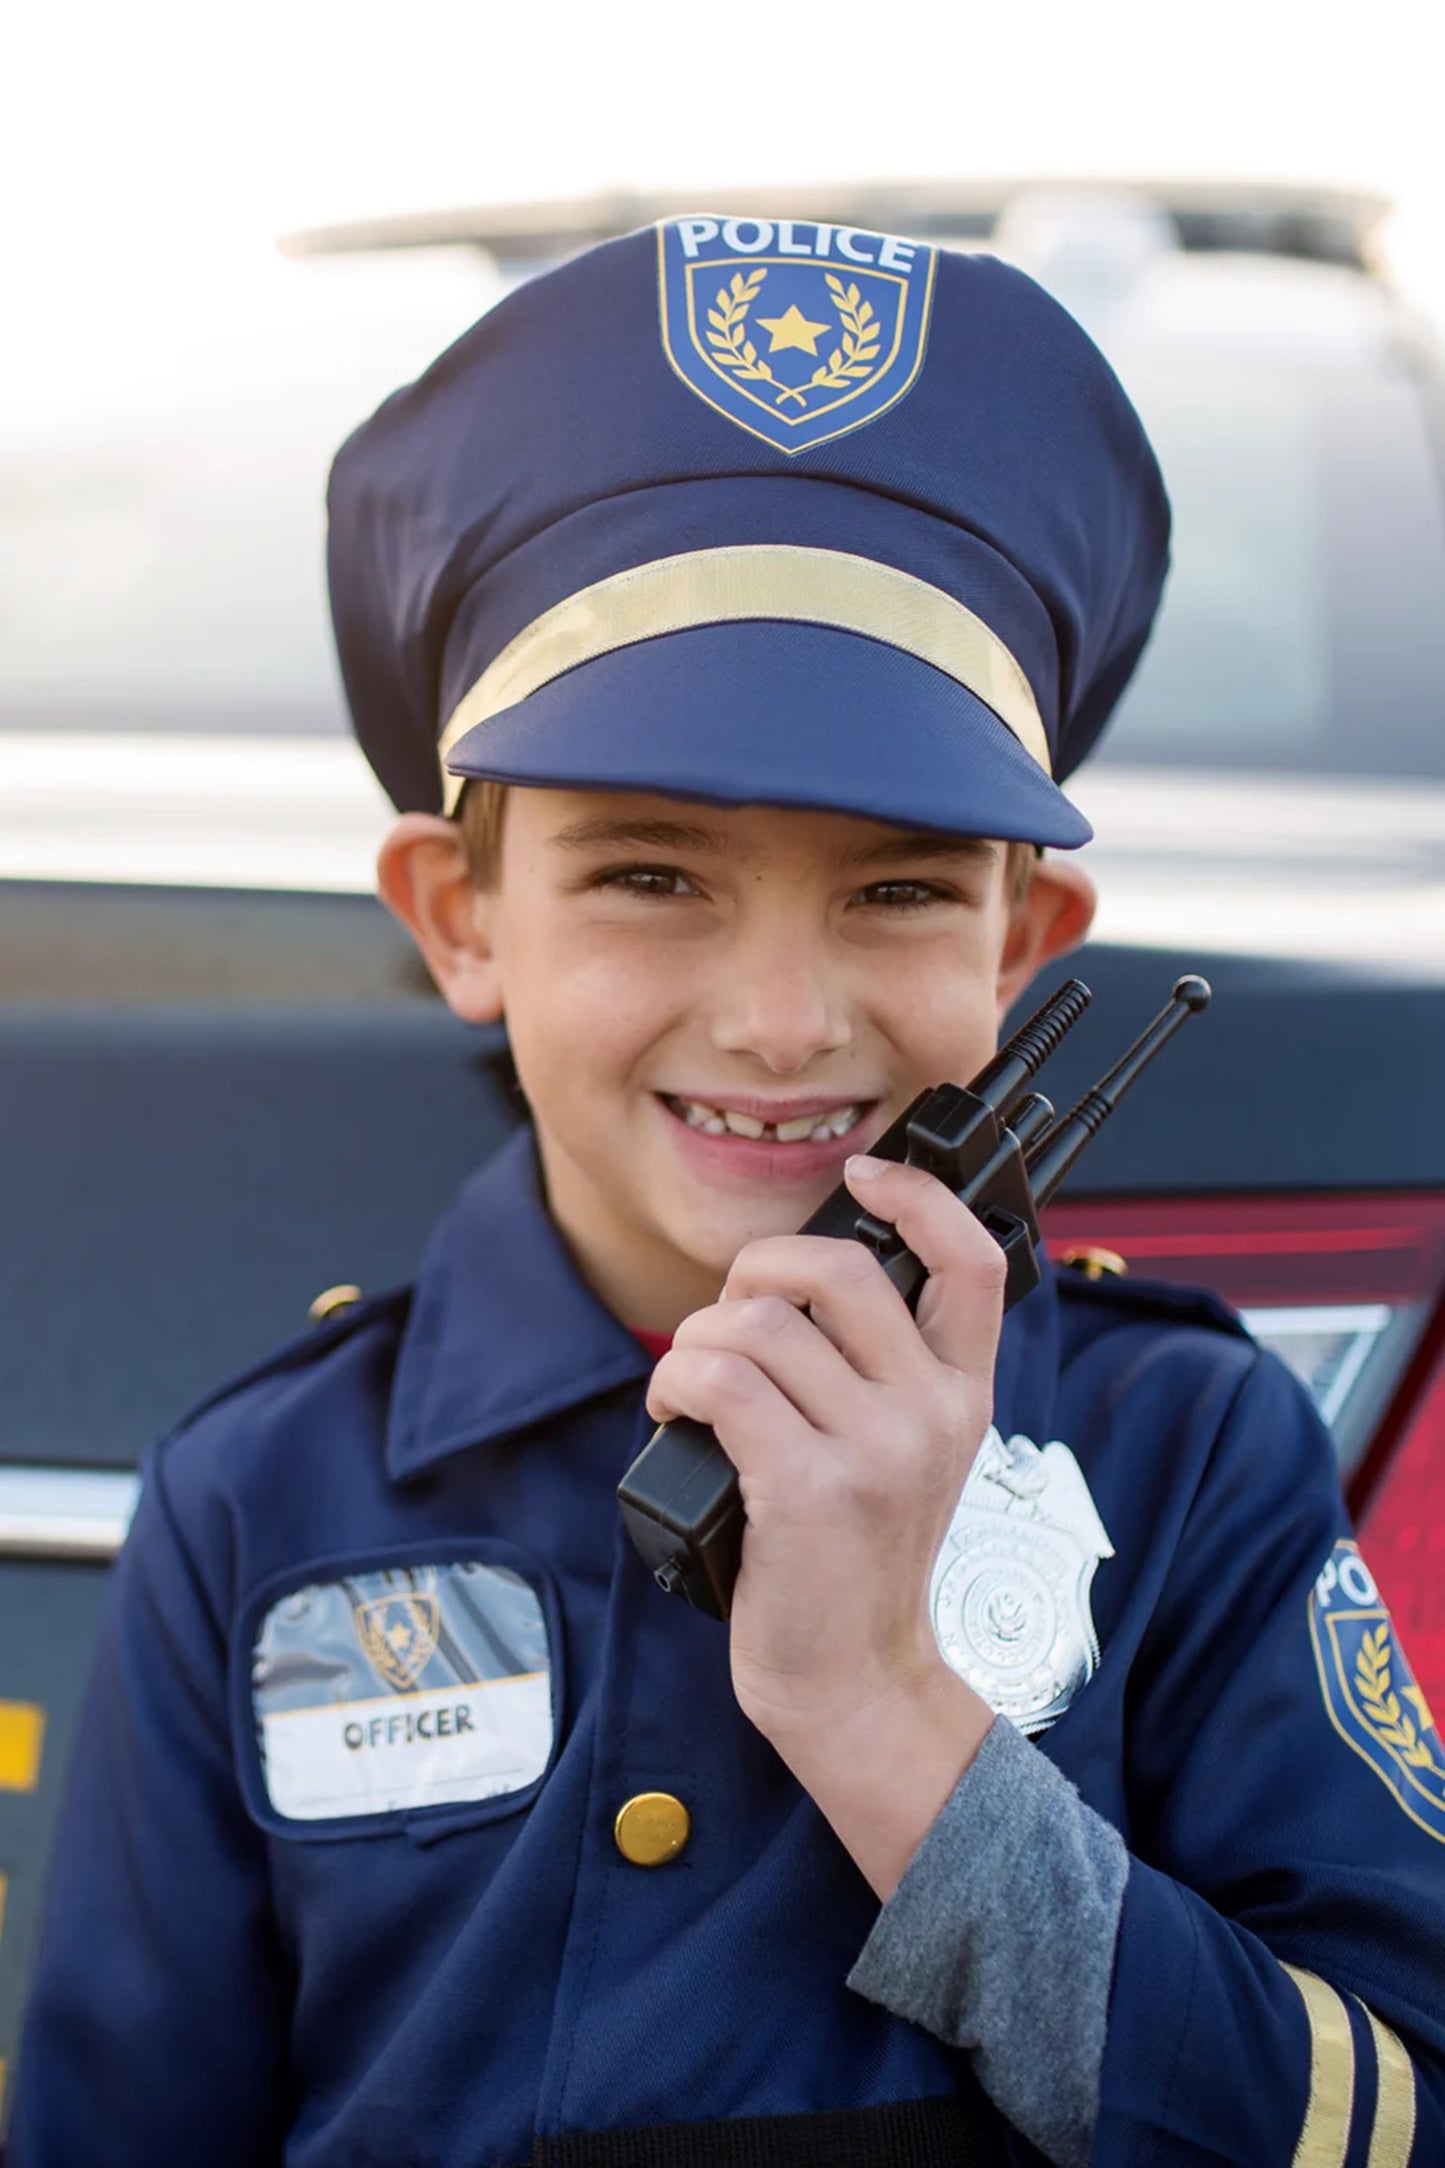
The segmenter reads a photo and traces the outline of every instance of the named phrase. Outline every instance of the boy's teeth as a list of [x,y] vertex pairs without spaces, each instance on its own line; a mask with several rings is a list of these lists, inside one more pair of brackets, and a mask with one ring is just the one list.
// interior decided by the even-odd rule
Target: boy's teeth
[[690,1126],[712,1136],[721,1136],[729,1133],[752,1140],[766,1139],[785,1144],[804,1141],[829,1142],[844,1135],[855,1126],[861,1116],[858,1105],[841,1108],[830,1115],[801,1117],[771,1125],[755,1117],[734,1111],[723,1112],[704,1103],[680,1099],[674,1102]]

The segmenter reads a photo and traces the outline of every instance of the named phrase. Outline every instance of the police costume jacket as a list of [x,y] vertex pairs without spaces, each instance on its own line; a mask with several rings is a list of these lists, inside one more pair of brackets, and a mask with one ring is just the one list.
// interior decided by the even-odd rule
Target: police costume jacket
[[[302,1339],[197,1412],[155,1452],[114,1585],[64,1817],[14,2107],[11,2168],[491,2168],[491,2164],[920,2163],[1421,2164],[1445,2161],[1445,1891],[1440,1746],[1344,1522],[1329,1443],[1292,1379],[1203,1298],[1051,1278],[1005,1322],[996,1423],[1024,1522],[1051,1494],[1036,1449],[1067,1451],[1105,1533],[1072,1614],[1097,1636],[1032,1743],[1002,1717],[885,1908],[730,1692],[726,1629],[659,1595],[620,1530],[613,1488],[646,1434],[644,1350],[584,1289],[543,1206],[525,1132],[463,1191],[411,1294],[377,1299]],[[664,1795],[658,1864],[625,1856],[619,1809]],[[986,1573],[972,1584],[992,1620],[958,1623],[974,1654],[1018,1623]],[[1048,1530],[1013,1545],[1024,1577],[1051,1573]]]

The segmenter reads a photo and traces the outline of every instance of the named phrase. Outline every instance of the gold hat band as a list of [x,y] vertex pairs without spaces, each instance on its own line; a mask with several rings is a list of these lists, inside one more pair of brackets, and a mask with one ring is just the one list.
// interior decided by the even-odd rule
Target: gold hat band
[[1021,666],[990,626],[954,597],[911,574],[854,554],[803,546],[754,544],[679,554],[620,572],[562,600],[528,625],[496,656],[454,709],[439,740],[446,811],[453,811],[465,779],[445,773],[446,756],[467,732],[584,662],[663,634],[725,622],[763,619],[830,626],[884,642],[937,668],[988,705],[1047,774],[1052,774],[1048,740],[1031,686]]

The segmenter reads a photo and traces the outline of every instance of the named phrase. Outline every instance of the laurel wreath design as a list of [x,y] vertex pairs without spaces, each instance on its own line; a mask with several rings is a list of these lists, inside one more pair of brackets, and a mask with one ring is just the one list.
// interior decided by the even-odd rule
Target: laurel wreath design
[[767,361],[761,357],[746,330],[747,315],[766,278],[766,270],[759,269],[747,274],[735,272],[730,283],[724,283],[718,290],[714,307],[708,310],[709,338],[717,362],[733,370],[738,379],[764,382],[775,387],[778,405],[791,395],[805,405],[804,395],[779,385]]
[[1362,1705],[1383,1741],[1398,1751],[1409,1767],[1434,1768],[1433,1753],[1393,1691],[1388,1626],[1383,1623],[1363,1636],[1356,1658],[1355,1683]]
[[781,408],[790,400],[805,408],[808,392],[814,389],[845,389],[873,373],[880,348],[882,328],[870,303],[863,297],[855,281],[847,285],[832,272],[824,275],[842,324],[842,341],[802,388],[781,384],[747,332],[747,316],[768,275],[761,267],[747,274],[740,271],[718,288],[713,306],[708,311],[708,339],[716,363],[731,370],[738,380],[766,383],[773,388],[774,404]]
[[838,309],[843,328],[843,340],[824,366],[814,372],[809,384],[829,388],[846,388],[851,381],[871,374],[877,359],[882,331],[872,306],[862,298],[856,281],[846,286],[835,274],[825,272],[825,281]]

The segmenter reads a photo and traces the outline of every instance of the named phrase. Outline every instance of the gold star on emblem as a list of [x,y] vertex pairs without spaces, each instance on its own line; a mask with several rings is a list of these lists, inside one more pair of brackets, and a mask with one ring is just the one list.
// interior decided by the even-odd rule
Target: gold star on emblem
[[770,354],[793,347],[813,357],[817,356],[817,338],[830,329],[829,323],[814,323],[804,317],[796,304],[792,304],[782,316],[771,319],[757,319],[771,335]]

